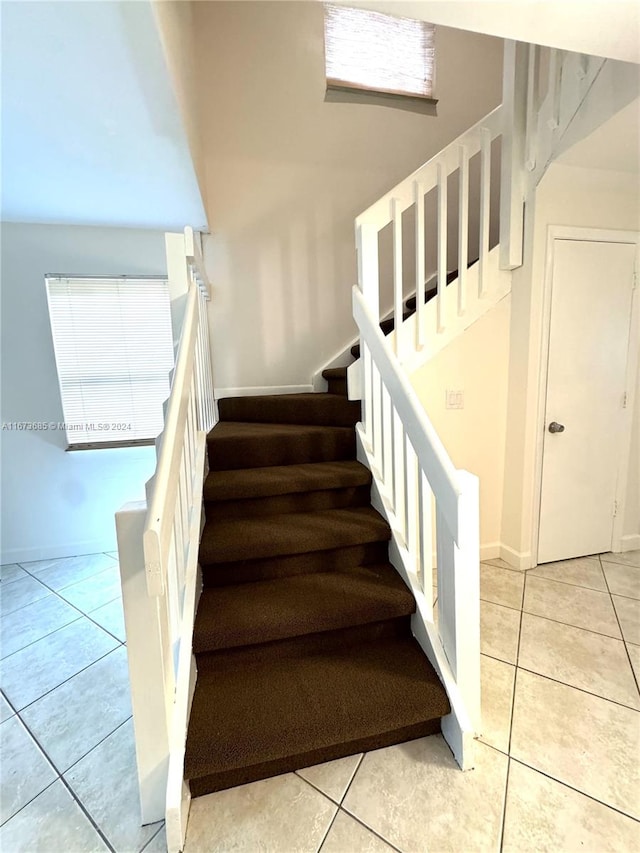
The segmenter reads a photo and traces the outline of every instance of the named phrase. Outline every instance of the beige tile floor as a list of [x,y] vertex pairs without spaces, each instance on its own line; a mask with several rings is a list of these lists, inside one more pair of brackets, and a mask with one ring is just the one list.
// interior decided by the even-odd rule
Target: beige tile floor
[[[185,853],[241,851],[360,853],[451,851],[639,851],[640,842],[640,551],[549,564],[521,574],[497,560],[481,565],[483,730],[474,770],[461,774],[440,735],[340,760],[196,799],[192,805]],[[2,567],[1,737],[2,741],[0,843],[3,853],[41,851],[67,853],[103,850],[157,853],[166,850],[162,823],[140,828],[135,787],[135,768],[121,608],[112,554]]]

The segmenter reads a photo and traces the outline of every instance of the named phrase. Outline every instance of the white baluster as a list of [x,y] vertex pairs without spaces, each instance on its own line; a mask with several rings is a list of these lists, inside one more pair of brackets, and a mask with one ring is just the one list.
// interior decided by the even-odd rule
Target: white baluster
[[437,322],[438,333],[444,331],[446,323],[444,305],[447,277],[447,174],[444,162],[439,161],[437,167],[438,205],[438,224],[437,228],[438,238],[437,261],[437,294],[436,298]]
[[505,40],[504,51],[502,120],[505,131],[502,135],[500,197],[500,269],[512,269],[522,265],[523,241],[524,163],[525,155],[526,118],[527,64],[526,45],[510,40]]
[[365,429],[365,433],[368,444],[371,449],[373,448],[373,387],[372,364],[370,350],[361,336],[360,340],[361,352],[361,356],[364,366],[364,392],[362,402],[362,413]]
[[405,447],[406,437],[403,425],[397,411],[393,407],[393,445],[394,467],[394,482],[393,505],[396,518],[400,526],[400,532],[405,543],[407,534],[406,528],[405,489]]
[[534,171],[536,164],[537,124],[537,82],[539,66],[539,51],[537,45],[528,44],[528,53],[527,92],[526,119],[526,168],[530,171]]
[[479,263],[479,277],[478,293],[481,298],[487,292],[487,276],[489,249],[490,225],[491,164],[491,135],[488,129],[482,127],[481,134],[481,183],[480,216]]
[[359,285],[370,309],[375,316],[380,317],[379,288],[378,232],[376,226],[368,224],[361,224],[357,230],[358,267],[359,273]]
[[433,558],[432,504],[432,492],[423,470],[420,468],[418,485],[419,489],[419,516],[420,538],[420,571],[422,587],[428,604],[428,609],[431,620],[433,616],[432,578]]
[[410,440],[406,437],[405,444],[406,521],[406,545],[410,555],[412,569],[417,573],[419,564],[418,541],[418,487],[417,470],[418,466],[416,454]]
[[381,384],[382,419],[383,441],[382,457],[383,459],[383,480],[386,492],[389,496],[393,494],[393,436],[392,413],[390,396],[386,387]]
[[382,411],[382,384],[380,375],[374,363],[373,368],[373,392],[374,414],[374,425],[373,448],[374,457],[378,470],[382,475],[383,467],[383,461],[382,456],[383,452]]
[[402,248],[403,244],[402,235],[402,211],[399,200],[394,198],[392,202],[393,255],[394,314],[395,346],[395,353],[401,361],[403,353],[403,265]]
[[469,203],[469,160],[466,146],[460,145],[458,149],[459,157],[459,207],[458,218],[459,222],[458,235],[458,280],[457,309],[459,317],[464,314],[466,307],[466,289],[468,258],[468,225]]
[[425,278],[426,274],[425,263],[425,231],[424,208],[424,190],[421,182],[415,181],[413,185],[414,189],[415,217],[415,240],[416,262],[416,347],[419,351],[424,347],[426,331],[425,326],[426,320],[425,287],[426,283]]

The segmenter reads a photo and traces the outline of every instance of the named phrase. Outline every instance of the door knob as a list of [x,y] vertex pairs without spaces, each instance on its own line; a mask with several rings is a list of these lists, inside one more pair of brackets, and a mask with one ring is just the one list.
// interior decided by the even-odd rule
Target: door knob
[[554,421],[550,423],[548,429],[550,433],[560,433],[565,430],[565,426],[561,424]]

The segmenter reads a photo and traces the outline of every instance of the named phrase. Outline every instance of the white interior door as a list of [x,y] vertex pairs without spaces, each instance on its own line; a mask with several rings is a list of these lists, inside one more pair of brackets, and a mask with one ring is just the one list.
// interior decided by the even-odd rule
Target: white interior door
[[611,547],[620,446],[624,421],[624,398],[632,299],[635,246],[630,244],[562,239],[555,239],[553,256],[550,337],[542,475],[538,559],[541,563],[608,551]]

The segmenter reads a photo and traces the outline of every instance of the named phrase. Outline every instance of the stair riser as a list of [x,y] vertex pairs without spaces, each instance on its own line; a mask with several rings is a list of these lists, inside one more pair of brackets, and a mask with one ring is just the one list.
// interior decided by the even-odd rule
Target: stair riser
[[347,396],[347,383],[346,379],[329,379],[328,382],[328,392],[332,394]]
[[338,509],[353,506],[367,506],[370,502],[370,486],[363,486],[350,488],[321,490],[311,492],[295,493],[262,498],[227,501],[205,502],[206,519],[241,518],[274,515],[281,513],[287,514],[329,509]]
[[321,394],[304,394],[267,397],[251,397],[227,398],[219,401],[219,416],[221,421],[234,421],[329,426],[354,426],[360,419],[360,402],[349,402],[343,395]]
[[294,637],[233,649],[196,653],[196,659],[199,673],[221,673],[231,669],[242,669],[261,664],[267,664],[282,658],[290,660],[306,658],[317,653],[328,653],[384,639],[411,636],[410,615],[377,622],[334,630]]
[[327,431],[319,435],[300,434],[285,441],[268,437],[259,442],[243,437],[227,437],[223,440],[215,438],[215,432],[208,442],[208,455],[210,469],[215,471],[235,469],[244,469],[318,462],[325,462],[355,459],[356,451],[355,431],[349,427]]
[[220,563],[213,566],[202,565],[203,582],[205,587],[211,587],[291,576],[314,572],[335,571],[356,566],[386,562],[388,558],[388,542],[375,542],[361,545],[283,557],[227,563]]
[[439,733],[441,729],[440,719],[434,719],[408,727],[386,732],[346,744],[340,743],[309,752],[250,767],[244,767],[234,771],[210,775],[190,780],[189,784],[192,797],[197,797],[245,784],[252,781],[267,778],[344,757],[374,750]]

